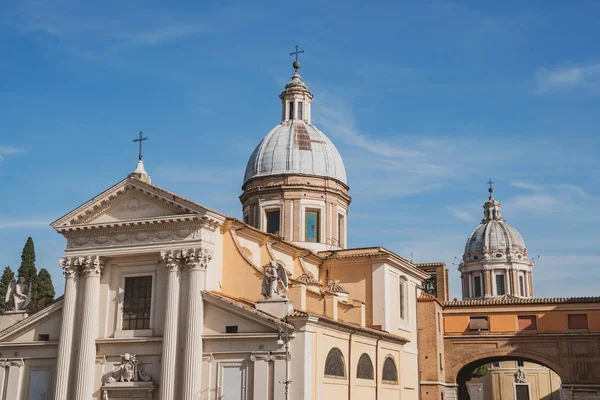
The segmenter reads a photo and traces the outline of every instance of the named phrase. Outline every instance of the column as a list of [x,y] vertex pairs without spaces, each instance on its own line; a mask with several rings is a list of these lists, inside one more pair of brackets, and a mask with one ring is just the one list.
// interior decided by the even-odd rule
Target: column
[[274,361],[273,374],[273,384],[274,388],[273,393],[273,400],[286,400],[285,390],[286,370],[286,355],[284,354],[282,355],[277,355],[273,357]]
[[185,262],[189,272],[188,283],[187,316],[187,325],[185,329],[185,347],[183,367],[183,400],[197,400],[200,389],[203,345],[202,343],[203,321],[203,307],[202,290],[204,290],[205,284],[206,269],[212,256],[204,249],[194,250],[188,251]]
[[269,400],[269,365],[268,356],[257,356],[251,355],[250,358],[253,363],[254,367],[253,398],[255,400]]
[[534,297],[533,285],[532,278],[532,272],[530,271],[528,271],[526,275],[526,279],[527,281],[526,283],[528,287],[528,296],[530,297]]
[[54,399],[67,399],[69,376],[71,366],[73,335],[73,331],[75,316],[76,294],[77,258],[59,258],[59,263],[62,267],[65,278],[65,288],[63,304],[61,329],[59,341],[57,361],[57,370]]
[[84,278],[84,288],[83,311],[81,325],[81,337],[79,347],[79,356],[76,368],[75,396],[75,400],[90,400],[94,391],[95,365],[95,360],[96,352],[95,343],[98,332],[98,328],[100,287],[100,281],[101,271],[103,267],[103,258],[96,256],[87,256],[82,261],[82,274]]
[[21,398],[22,384],[23,379],[22,375],[23,371],[24,363],[23,359],[8,359],[7,362],[9,367],[6,388],[7,400]]
[[491,270],[487,269],[484,269],[484,283],[485,281],[484,290],[485,298],[491,297],[492,295],[492,277]]
[[167,271],[167,301],[165,309],[165,320],[163,338],[162,363],[161,371],[160,400],[167,400],[175,398],[175,390],[177,347],[177,331],[178,325],[180,280],[181,264],[181,251],[169,251],[161,253]]

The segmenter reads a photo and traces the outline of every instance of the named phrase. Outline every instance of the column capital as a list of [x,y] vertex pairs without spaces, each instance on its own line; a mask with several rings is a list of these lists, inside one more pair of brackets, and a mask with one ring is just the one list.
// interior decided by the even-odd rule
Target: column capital
[[86,276],[100,277],[102,269],[103,269],[105,260],[104,257],[96,256],[89,256],[85,257],[80,257],[79,261],[81,265],[82,273]]
[[79,265],[77,257],[59,257],[59,264],[63,271],[63,273],[66,278],[72,278],[76,277],[79,271]]
[[206,270],[210,261],[212,258],[212,252],[206,249],[200,248],[196,249],[191,249],[186,252],[185,257],[185,263],[190,271],[197,270]]
[[170,250],[168,251],[161,251],[160,254],[166,269],[171,272],[176,271],[180,271],[183,257],[182,250]]

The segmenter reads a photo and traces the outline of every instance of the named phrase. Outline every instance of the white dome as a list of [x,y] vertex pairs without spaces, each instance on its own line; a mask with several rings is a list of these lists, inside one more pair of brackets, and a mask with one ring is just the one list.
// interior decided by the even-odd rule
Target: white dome
[[326,135],[311,124],[300,120],[289,120],[278,125],[261,141],[252,154],[247,164],[244,180],[244,184],[252,178],[283,174],[301,174],[321,176],[333,178],[347,184],[344,164],[338,151],[331,141]]
[[485,221],[474,230],[467,241],[463,258],[466,262],[487,259],[504,259],[509,255],[514,259],[527,259],[527,253],[525,244],[522,237],[517,230],[502,220],[493,220],[489,221]]

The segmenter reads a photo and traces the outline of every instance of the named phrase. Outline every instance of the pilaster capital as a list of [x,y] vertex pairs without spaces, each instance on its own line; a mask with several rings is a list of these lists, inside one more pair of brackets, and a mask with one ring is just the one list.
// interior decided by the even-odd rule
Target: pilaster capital
[[172,272],[176,272],[181,270],[183,255],[181,250],[171,250],[167,251],[161,251],[161,257],[163,261],[165,267],[168,271]]
[[73,257],[59,257],[59,264],[63,271],[64,276],[68,279],[68,278],[72,278],[76,277],[79,271],[78,264],[78,259]]
[[188,250],[185,256],[185,263],[190,271],[199,270],[206,270],[210,261],[212,258],[212,252],[206,249],[201,248],[197,249],[192,249]]
[[87,256],[85,257],[81,257],[79,260],[83,274],[88,277],[100,277],[102,269],[103,269],[105,260],[104,257],[96,256]]

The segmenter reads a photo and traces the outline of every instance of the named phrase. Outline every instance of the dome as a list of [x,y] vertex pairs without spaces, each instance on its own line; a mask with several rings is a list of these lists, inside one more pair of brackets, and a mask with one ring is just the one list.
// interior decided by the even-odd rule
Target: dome
[[475,262],[483,260],[495,260],[500,261],[505,260],[509,255],[512,260],[527,260],[527,251],[523,238],[516,229],[508,224],[501,216],[501,208],[500,203],[495,200],[493,196],[493,189],[490,188],[490,194],[489,199],[484,205],[484,218],[479,226],[472,232],[467,241],[463,257],[463,262]]
[[336,179],[347,185],[344,165],[338,150],[327,136],[313,125],[301,120],[288,120],[276,126],[258,145],[248,161],[244,178],[244,183],[255,177],[262,177],[281,174],[302,174],[322,176]]

